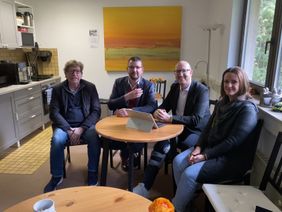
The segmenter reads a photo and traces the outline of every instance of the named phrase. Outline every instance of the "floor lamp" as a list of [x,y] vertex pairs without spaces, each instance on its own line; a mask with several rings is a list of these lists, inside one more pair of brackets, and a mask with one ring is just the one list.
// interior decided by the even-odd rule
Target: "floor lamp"
[[195,66],[195,69],[197,69],[197,67],[201,62],[205,63],[207,67],[206,72],[206,77],[207,83],[206,83],[209,88],[210,81],[209,83],[210,79],[209,80],[210,69],[210,64],[211,48],[211,39],[212,31],[216,31],[218,29],[223,27],[223,25],[221,24],[216,24],[211,26],[206,27],[202,27],[203,30],[208,32],[208,56],[207,61],[203,60],[198,61]]

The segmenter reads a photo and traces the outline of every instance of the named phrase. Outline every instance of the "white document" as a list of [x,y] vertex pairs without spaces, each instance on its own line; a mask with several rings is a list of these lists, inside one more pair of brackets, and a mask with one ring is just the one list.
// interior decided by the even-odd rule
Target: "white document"
[[96,29],[92,30],[89,30],[89,37],[90,47],[92,48],[96,48],[98,47],[99,39],[98,30]]

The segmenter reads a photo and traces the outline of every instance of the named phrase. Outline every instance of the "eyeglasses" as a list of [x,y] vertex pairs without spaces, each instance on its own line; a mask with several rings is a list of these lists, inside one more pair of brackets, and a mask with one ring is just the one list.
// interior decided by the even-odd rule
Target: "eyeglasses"
[[143,67],[139,66],[128,66],[128,69],[133,70],[136,68],[137,69],[141,69]]
[[190,69],[178,69],[180,70],[175,70],[175,73],[178,74],[182,73],[183,74],[188,73],[186,72],[190,71]]
[[75,70],[69,70],[68,73],[71,74],[81,74],[82,73],[81,70],[77,70],[73,69]]

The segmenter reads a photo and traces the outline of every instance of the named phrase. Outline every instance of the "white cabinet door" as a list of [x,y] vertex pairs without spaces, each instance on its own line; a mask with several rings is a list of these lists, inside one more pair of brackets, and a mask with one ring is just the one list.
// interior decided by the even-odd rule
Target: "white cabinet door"
[[0,95],[0,112],[1,116],[0,125],[0,152],[5,149],[12,145],[18,141],[16,131],[16,126],[14,116],[14,102],[12,94],[10,93],[11,94]]
[[0,46],[2,47],[11,48],[15,48],[19,46],[17,40],[17,35],[16,16],[15,5],[14,1],[10,0],[0,0]]

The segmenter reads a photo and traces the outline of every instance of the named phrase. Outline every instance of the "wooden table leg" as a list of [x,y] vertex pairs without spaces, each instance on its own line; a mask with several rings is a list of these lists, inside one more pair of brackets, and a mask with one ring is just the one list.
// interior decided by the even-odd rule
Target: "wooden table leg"
[[102,163],[101,175],[100,180],[100,185],[102,186],[106,186],[107,176],[108,161],[109,149],[109,141],[106,139],[102,137],[101,139],[103,148]]

